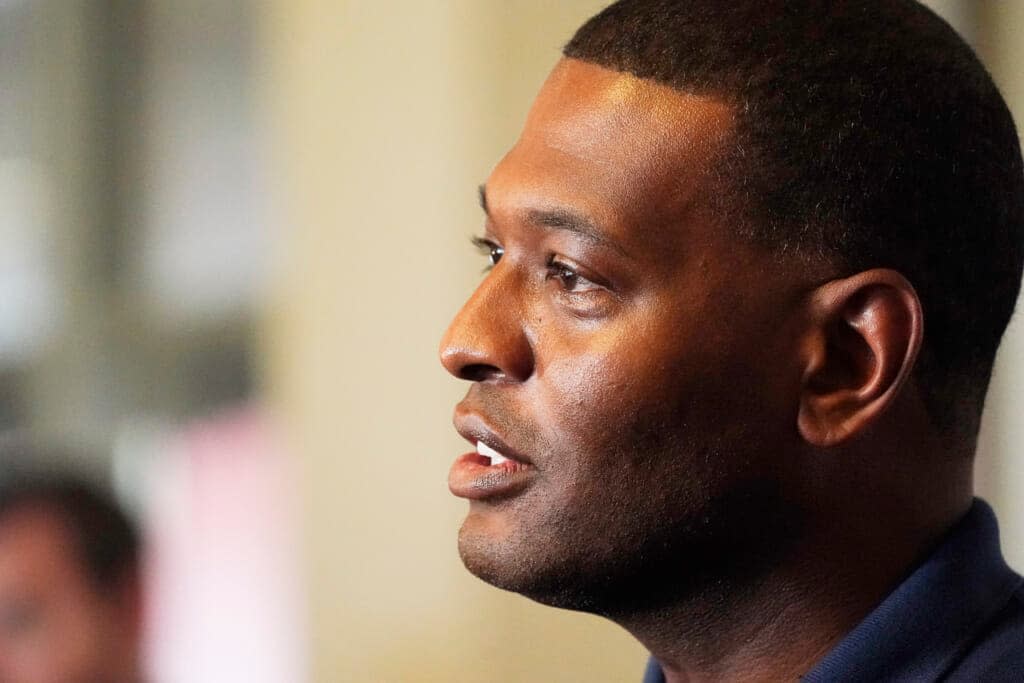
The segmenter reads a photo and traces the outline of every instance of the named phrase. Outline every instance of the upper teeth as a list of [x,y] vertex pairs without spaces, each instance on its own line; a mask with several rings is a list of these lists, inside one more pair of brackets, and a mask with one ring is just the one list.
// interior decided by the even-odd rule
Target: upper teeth
[[478,454],[485,456],[490,458],[490,465],[497,465],[507,461],[507,458],[481,441],[478,441],[476,445]]

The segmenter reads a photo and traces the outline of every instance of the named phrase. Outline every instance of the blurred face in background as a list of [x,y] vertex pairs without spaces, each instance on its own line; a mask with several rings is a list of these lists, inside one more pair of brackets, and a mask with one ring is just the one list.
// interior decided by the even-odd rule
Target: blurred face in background
[[123,581],[123,586],[102,590],[95,585],[78,555],[70,530],[57,514],[42,507],[29,504],[12,510],[0,518],[0,680],[4,683],[127,683],[137,681],[138,613],[134,579]]

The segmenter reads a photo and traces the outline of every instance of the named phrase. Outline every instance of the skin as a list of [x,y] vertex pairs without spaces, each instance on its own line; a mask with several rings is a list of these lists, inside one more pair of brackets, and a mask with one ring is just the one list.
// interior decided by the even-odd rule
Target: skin
[[58,516],[42,508],[25,507],[8,512],[0,521],[0,679],[6,683],[135,683],[140,679],[137,668],[139,632],[136,590],[128,582],[112,594],[102,594],[92,584],[72,549],[70,533]]
[[[469,513],[459,533],[459,549],[466,566],[484,580],[548,604],[602,614],[625,627],[652,651],[670,680],[796,680],[875,605],[970,504],[970,444],[947,444],[932,431],[911,374],[924,329],[920,304],[909,282],[891,270],[845,273],[837,266],[744,243],[717,221],[712,202],[714,161],[730,142],[735,116],[731,106],[571,59],[560,61],[540,92],[519,140],[486,181],[485,245],[496,263],[454,320],[441,343],[441,361],[451,374],[472,383],[454,418],[463,435],[490,434],[528,461],[514,488],[499,496],[471,494]],[[454,470],[453,490],[466,496]]]

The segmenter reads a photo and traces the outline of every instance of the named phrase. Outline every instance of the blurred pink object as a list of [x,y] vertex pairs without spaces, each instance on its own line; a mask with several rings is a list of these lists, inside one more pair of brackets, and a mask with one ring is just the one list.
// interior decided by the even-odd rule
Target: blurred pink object
[[150,472],[147,521],[151,544],[150,589],[149,667],[154,683],[290,683],[305,680],[304,639],[292,475],[289,460],[262,412],[251,408],[191,427],[170,441]]

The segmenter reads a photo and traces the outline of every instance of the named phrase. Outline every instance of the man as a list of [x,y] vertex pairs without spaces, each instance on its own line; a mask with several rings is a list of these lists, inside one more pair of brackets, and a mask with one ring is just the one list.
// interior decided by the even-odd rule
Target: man
[[972,496],[972,455],[995,350],[1013,308],[1021,279],[1024,185],[1019,145],[1010,115],[989,76],[963,41],[932,12],[910,0],[622,0],[580,28],[536,99],[520,139],[493,171],[481,193],[487,223],[480,244],[492,267],[441,342],[441,358],[449,373],[473,383],[454,413],[457,430],[477,448],[457,460],[450,473],[450,490],[471,501],[458,544],[466,567],[488,582],[547,604],[603,615],[629,630],[653,653],[646,680],[1020,680],[1024,675],[1024,595],[1020,578],[1002,563],[992,511]]
[[0,681],[7,683],[137,683],[140,679],[141,594],[139,572],[139,542],[132,525],[112,500],[78,480],[20,477],[0,484]]

